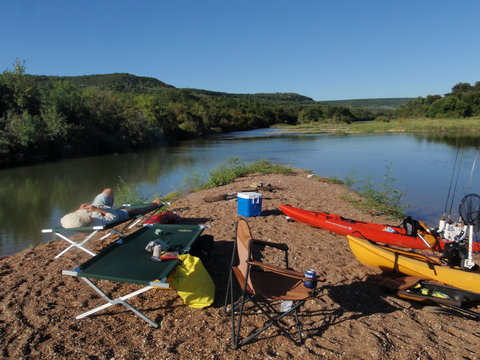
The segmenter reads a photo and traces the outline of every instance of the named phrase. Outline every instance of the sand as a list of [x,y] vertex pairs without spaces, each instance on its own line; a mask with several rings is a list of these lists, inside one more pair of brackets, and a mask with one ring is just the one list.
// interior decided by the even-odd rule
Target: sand
[[[422,305],[397,298],[366,278],[378,273],[360,264],[351,253],[344,237],[298,223],[288,222],[277,207],[285,203],[316,211],[338,213],[347,217],[366,221],[389,222],[384,219],[361,213],[340,197],[349,190],[340,185],[326,183],[307,177],[307,173],[299,171],[292,175],[252,175],[223,187],[190,194],[172,204],[171,209],[177,211],[187,223],[209,224],[211,228],[204,233],[214,235],[216,249],[204,263],[216,285],[215,303],[209,308],[196,309],[185,306],[175,290],[152,290],[132,299],[131,303],[161,325],[156,330],[122,306],[116,305],[87,318],[76,320],[74,316],[105,302],[84,283],[76,278],[60,274],[63,269],[72,269],[88,259],[88,255],[77,250],[71,251],[59,259],[52,257],[66,246],[64,242],[54,241],[0,259],[0,356],[4,358],[27,359],[268,359],[276,358],[329,359],[472,359],[480,357],[480,332],[477,321],[456,315],[434,313]],[[300,317],[303,324],[304,345],[296,346],[273,326],[260,339],[237,350],[230,349],[230,320],[224,314],[223,307],[232,243],[238,218],[236,200],[207,203],[202,200],[205,196],[245,190],[259,181],[272,184],[276,190],[263,192],[263,215],[248,219],[255,238],[288,244],[290,248],[290,267],[302,272],[311,267],[326,277],[318,297],[305,306],[306,313]],[[135,290],[141,286],[101,281],[99,285],[112,296],[120,296]],[[260,314],[251,314],[245,322],[247,326],[257,326],[265,320]],[[112,241],[113,237],[101,242],[96,238],[87,246],[96,252]],[[278,253],[264,253],[266,262],[279,262]]]

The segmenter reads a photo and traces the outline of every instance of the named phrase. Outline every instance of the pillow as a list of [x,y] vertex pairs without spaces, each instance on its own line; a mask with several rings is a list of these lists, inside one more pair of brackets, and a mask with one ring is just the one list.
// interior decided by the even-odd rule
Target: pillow
[[70,228],[83,227],[88,226],[92,222],[92,218],[91,218],[86,210],[77,210],[73,212],[68,214],[63,217],[62,217],[60,221],[62,226],[65,228]]

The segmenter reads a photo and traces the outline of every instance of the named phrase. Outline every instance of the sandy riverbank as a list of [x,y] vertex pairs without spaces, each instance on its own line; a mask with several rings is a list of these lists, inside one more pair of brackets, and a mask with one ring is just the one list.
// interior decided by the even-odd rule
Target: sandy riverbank
[[[420,305],[395,298],[373,284],[365,281],[366,275],[376,273],[359,264],[350,252],[346,238],[298,223],[287,222],[277,206],[285,203],[317,211],[337,213],[360,220],[385,222],[385,219],[374,218],[358,211],[339,197],[348,190],[340,185],[323,183],[307,177],[303,171],[292,175],[249,176],[223,187],[191,194],[173,203],[171,209],[176,211],[189,223],[204,223],[213,227],[205,232],[214,236],[216,245],[214,252],[205,264],[216,285],[216,300],[212,307],[205,309],[187,308],[174,291],[152,290],[133,299],[131,303],[161,324],[159,329],[153,328],[122,306],[115,306],[88,318],[76,320],[75,315],[105,302],[86,285],[74,278],[60,275],[63,269],[72,269],[90,257],[78,251],[71,251],[57,261],[52,257],[64,247],[64,242],[54,241],[0,259],[0,354],[1,358],[68,359],[244,359],[252,358],[354,359],[475,359],[480,352],[478,322],[465,318],[428,312]],[[319,297],[307,305],[310,315],[301,318],[304,325],[305,345],[296,347],[273,327],[259,341],[235,351],[230,349],[230,321],[223,314],[223,302],[235,223],[238,218],[235,201],[203,202],[203,196],[240,191],[261,180],[273,185],[277,190],[263,193],[263,216],[248,219],[254,236],[259,239],[287,243],[290,248],[290,266],[297,270],[315,269],[327,278]],[[138,286],[102,281],[102,286],[115,296],[134,291]],[[97,251],[107,244],[92,240],[89,247]],[[263,317],[253,317],[247,323],[263,322]]]

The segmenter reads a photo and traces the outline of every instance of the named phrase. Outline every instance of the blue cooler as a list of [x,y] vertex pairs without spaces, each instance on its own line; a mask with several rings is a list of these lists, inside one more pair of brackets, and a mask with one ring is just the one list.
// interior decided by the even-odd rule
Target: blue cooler
[[237,194],[238,210],[238,214],[246,217],[261,216],[262,199],[262,195],[260,193],[252,192],[240,192]]

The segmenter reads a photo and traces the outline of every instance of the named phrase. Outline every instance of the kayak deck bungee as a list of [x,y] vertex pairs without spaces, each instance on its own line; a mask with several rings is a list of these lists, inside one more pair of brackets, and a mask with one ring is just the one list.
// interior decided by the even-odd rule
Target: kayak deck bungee
[[[428,233],[426,226],[422,230],[417,230],[415,235],[409,235],[405,228],[397,226],[372,223],[344,218],[339,215],[310,211],[288,205],[280,205],[279,208],[286,216],[298,222],[301,222],[314,227],[320,228],[343,235],[350,235],[370,240],[379,243],[414,249],[427,249],[439,251],[443,251],[446,240]],[[474,243],[473,250],[475,252],[480,250],[480,243]]]
[[375,244],[367,240],[348,235],[347,237],[351,251],[358,260],[365,265],[389,273],[395,273],[435,280],[450,286],[480,294],[480,273],[476,271],[467,271],[441,264],[440,259],[409,252],[386,247]]

